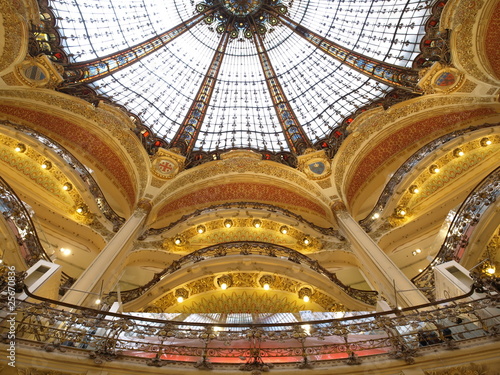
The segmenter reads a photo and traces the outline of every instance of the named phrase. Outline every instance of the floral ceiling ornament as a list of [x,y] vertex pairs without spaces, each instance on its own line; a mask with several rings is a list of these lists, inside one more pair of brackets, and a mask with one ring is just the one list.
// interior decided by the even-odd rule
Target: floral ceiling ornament
[[286,0],[206,0],[196,5],[196,10],[199,14],[210,8],[214,8],[215,12],[208,14],[203,21],[219,34],[225,33],[225,30],[230,30],[230,37],[233,39],[239,38],[241,40],[248,39],[252,39],[254,31],[263,36],[268,32],[273,31],[273,28],[279,24],[279,20],[270,10],[278,13],[284,15],[288,14],[288,8],[292,5],[292,1]]

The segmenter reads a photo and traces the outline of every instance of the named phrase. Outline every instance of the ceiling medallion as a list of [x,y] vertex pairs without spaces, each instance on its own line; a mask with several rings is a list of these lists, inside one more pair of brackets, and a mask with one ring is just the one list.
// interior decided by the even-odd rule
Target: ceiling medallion
[[229,29],[231,39],[241,38],[252,39],[254,31],[263,36],[268,32],[273,30],[273,27],[279,24],[278,19],[274,13],[287,14],[288,10],[292,3],[292,0],[206,0],[196,5],[196,12],[203,12],[210,8],[215,10],[204,18],[204,22],[212,27],[210,28],[220,34]]

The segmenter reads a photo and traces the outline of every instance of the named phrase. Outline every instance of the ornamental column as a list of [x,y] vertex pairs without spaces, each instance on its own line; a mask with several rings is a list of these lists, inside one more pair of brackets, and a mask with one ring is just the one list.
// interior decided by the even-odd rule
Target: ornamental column
[[93,261],[61,299],[61,301],[66,303],[83,306],[89,306],[98,298],[102,286],[105,293],[109,292],[110,288],[114,286],[122,272],[133,241],[137,239],[138,235],[142,232],[145,221],[151,209],[151,202],[141,201],[136,210]]
[[359,260],[363,270],[369,279],[369,282],[395,306],[406,307],[429,303],[429,301],[423,294],[405,275],[351,216],[342,202],[338,201],[332,204],[331,208],[338,222],[339,226],[346,236],[351,244],[353,252]]

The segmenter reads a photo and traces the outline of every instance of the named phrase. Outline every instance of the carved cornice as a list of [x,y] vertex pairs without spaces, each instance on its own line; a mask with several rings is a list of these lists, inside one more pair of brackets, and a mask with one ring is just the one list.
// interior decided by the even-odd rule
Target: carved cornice
[[[367,231],[371,230],[373,220],[372,218],[375,213],[380,214],[385,211],[389,201],[392,200],[395,192],[399,187],[405,177],[410,173],[425,159],[434,152],[441,147],[445,147],[446,144],[460,137],[474,132],[483,129],[491,128],[500,125],[498,124],[485,124],[478,126],[473,126],[465,129],[461,129],[447,134],[430,142],[416,152],[403,163],[393,175],[386,185],[373,209],[364,219],[360,221],[360,225]],[[480,142],[478,139],[475,145]]]
[[185,266],[200,262],[207,259],[224,257],[230,255],[267,257],[285,259],[296,264],[308,266],[319,275],[326,277],[330,282],[334,284],[347,295],[368,305],[375,305],[378,293],[374,291],[361,290],[344,285],[334,274],[322,266],[315,260],[297,251],[281,246],[272,244],[246,241],[220,244],[200,249],[172,262],[167,268],[158,273],[146,284],[138,288],[121,292],[121,297],[123,302],[129,302],[138,298],[147,293],[159,284],[162,280],[180,270]]

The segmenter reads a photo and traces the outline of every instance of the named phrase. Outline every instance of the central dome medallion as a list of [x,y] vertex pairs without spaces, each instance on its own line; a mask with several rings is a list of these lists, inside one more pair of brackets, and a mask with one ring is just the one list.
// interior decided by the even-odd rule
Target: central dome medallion
[[292,2],[291,0],[204,0],[196,5],[196,9],[198,13],[207,12],[207,15],[204,20],[206,24],[210,25],[211,29],[221,34],[227,31],[231,38],[244,38],[251,39],[255,32],[263,36],[274,27],[279,24],[278,15],[286,15]]
[[251,15],[255,13],[259,10],[262,5],[263,1],[259,0],[221,0],[222,6],[231,14],[237,17],[245,17]]

